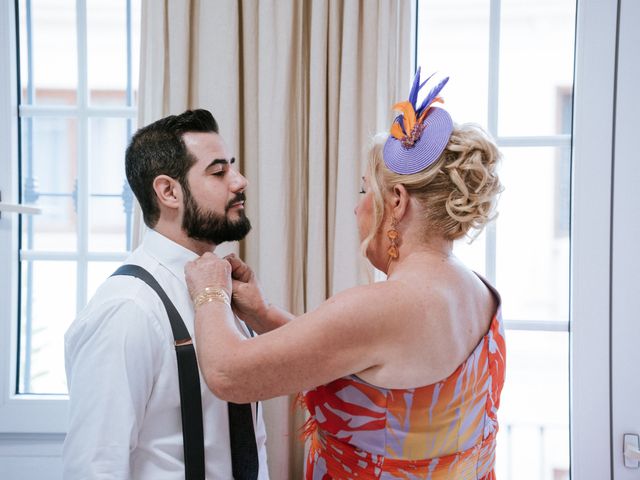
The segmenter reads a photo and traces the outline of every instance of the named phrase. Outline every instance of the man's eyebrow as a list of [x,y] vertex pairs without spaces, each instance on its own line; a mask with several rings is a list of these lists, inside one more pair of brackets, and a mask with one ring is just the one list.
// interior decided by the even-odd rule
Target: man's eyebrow
[[214,159],[205,169],[205,170],[218,164],[234,164],[236,159],[234,158],[236,157],[231,157],[231,159],[229,160],[222,158],[218,159]]
[[235,162],[235,158],[231,158],[230,162],[226,159],[215,159],[207,166],[205,170],[209,168],[218,164],[232,164]]

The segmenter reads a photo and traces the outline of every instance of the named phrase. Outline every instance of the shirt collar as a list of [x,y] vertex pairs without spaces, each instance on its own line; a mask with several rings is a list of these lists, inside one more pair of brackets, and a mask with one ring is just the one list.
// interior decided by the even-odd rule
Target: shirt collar
[[185,281],[184,267],[187,262],[195,260],[199,257],[196,253],[180,245],[154,230],[150,229],[146,232],[143,243],[145,251],[161,264],[167,268],[181,283]]

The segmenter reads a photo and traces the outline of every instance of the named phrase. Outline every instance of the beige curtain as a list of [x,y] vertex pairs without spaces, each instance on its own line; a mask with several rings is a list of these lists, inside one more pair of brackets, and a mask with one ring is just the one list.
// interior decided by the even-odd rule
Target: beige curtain
[[[235,152],[241,169],[250,182],[247,192],[247,213],[255,227],[238,250],[258,274],[271,301],[298,313],[314,308],[332,294],[365,280],[354,214],[366,146],[373,133],[388,129],[393,116],[389,106],[406,97],[410,78],[410,2],[406,0],[191,0],[143,1],[139,125],[192,108],[208,108],[220,124],[221,134]],[[303,450],[298,433],[301,416],[288,397],[265,402],[270,470],[273,480],[302,478]]]

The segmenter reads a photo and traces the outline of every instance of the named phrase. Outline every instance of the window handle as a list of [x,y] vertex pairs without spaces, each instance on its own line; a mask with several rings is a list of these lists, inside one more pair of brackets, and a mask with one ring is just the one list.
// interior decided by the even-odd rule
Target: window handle
[[0,202],[0,212],[12,212],[22,214],[42,214],[42,209],[38,207],[21,204],[12,204]]
[[21,203],[6,203],[0,202],[0,212],[10,212],[26,214],[31,215],[38,215],[42,213],[42,209],[40,207],[36,207],[29,205],[24,205]]
[[[21,204],[4,203],[0,201],[0,218],[3,211],[4,212],[11,212],[21,214],[42,214],[42,209],[38,207]],[[0,199],[1,201],[1,192],[0,194]]]
[[640,468],[640,436],[635,434],[624,434],[623,446],[624,465],[628,468]]

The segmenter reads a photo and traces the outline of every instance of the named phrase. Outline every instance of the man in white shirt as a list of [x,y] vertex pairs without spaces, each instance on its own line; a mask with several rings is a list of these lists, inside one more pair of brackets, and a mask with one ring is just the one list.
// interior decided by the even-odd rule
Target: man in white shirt
[[[63,451],[63,479],[68,480],[109,479],[162,480],[185,479],[185,472],[179,383],[174,339],[166,311],[158,295],[139,279],[128,276],[112,276],[105,281],[65,334],[66,369],[70,394],[70,421]],[[193,338],[195,313],[184,279],[184,265],[225,241],[240,240],[250,231],[250,223],[244,213],[244,192],[248,181],[232,166],[234,162],[211,114],[204,109],[165,118],[139,130],[133,137],[126,154],[127,179],[140,204],[146,225],[150,228],[142,243],[124,263],[139,265],[152,274],[173,303]],[[206,479],[232,479],[227,403],[214,396],[200,377]],[[259,464],[257,479],[268,479],[265,443],[266,436],[260,408],[254,403],[252,409]],[[238,320],[238,328],[247,336],[246,327]]]

